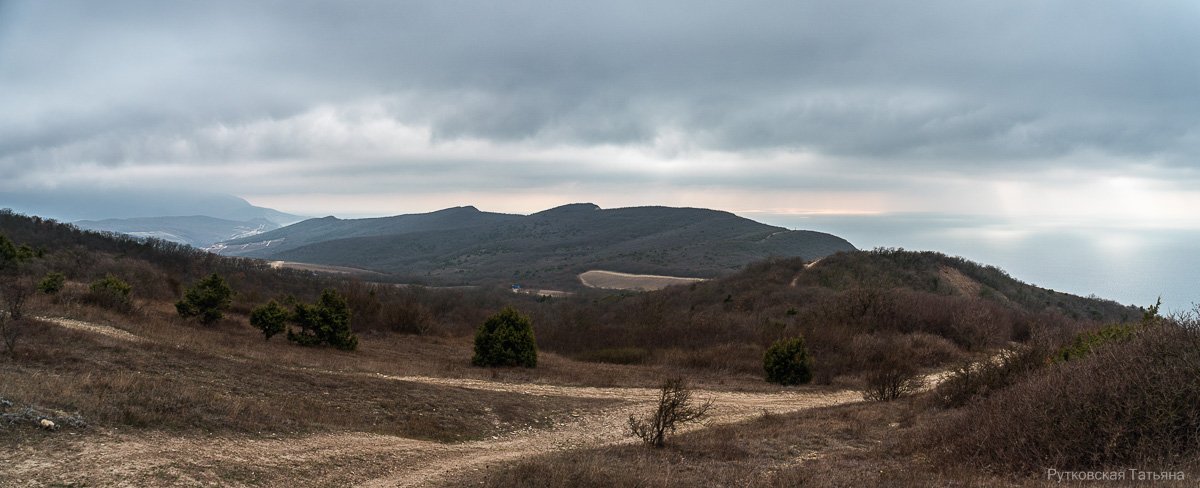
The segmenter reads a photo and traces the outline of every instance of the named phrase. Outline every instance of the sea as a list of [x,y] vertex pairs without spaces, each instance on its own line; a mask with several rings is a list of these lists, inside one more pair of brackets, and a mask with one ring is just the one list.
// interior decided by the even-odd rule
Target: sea
[[860,249],[883,247],[938,251],[1002,268],[1016,279],[1042,287],[1083,296],[1095,296],[1130,305],[1149,306],[1161,298],[1163,313],[1191,311],[1200,303],[1200,229],[1174,229],[1108,225],[1083,225],[1066,222],[1014,222],[995,218],[931,214],[867,215],[801,215],[755,214],[746,216],[765,223],[789,228],[823,231],[843,237]]

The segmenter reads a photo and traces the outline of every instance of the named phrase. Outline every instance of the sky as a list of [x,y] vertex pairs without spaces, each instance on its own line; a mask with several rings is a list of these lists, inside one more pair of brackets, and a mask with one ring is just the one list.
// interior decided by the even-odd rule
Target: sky
[[560,1],[313,2],[309,1],[0,1],[0,192],[63,192],[82,188],[214,191],[300,215],[384,216],[471,204],[487,210],[523,213],[583,200],[610,207],[658,204],[718,208],[753,217],[948,213],[1041,226],[1106,225],[1164,228],[1200,228],[1200,60],[1200,4],[1193,1],[788,1],[586,2]]
[[1168,290],[1175,306],[1200,296],[1200,283],[1190,277],[1200,266],[1193,244],[1200,237],[1200,39],[1200,3],[1193,1],[926,0],[752,1],[326,1],[0,1],[0,207],[21,199],[98,219],[114,200],[138,207],[166,198],[182,209],[192,194],[227,194],[296,215],[356,217],[415,213],[462,205],[500,212],[527,213],[578,201],[607,207],[662,205],[716,208],[775,225],[831,231],[864,248],[883,246],[941,250],[1002,267],[1039,284],[1141,304]]

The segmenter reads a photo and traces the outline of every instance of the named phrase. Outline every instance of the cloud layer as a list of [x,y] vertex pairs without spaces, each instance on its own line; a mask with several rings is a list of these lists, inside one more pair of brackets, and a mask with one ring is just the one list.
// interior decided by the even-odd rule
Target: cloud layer
[[957,211],[1025,216],[1189,219],[1184,206],[1199,204],[1196,154],[1200,153],[1200,48],[1200,8],[1193,2],[931,1],[916,4],[854,0],[841,2],[314,2],[0,2],[0,190],[105,186],[202,186],[301,213],[397,213],[468,202],[516,212],[568,201],[589,200],[608,205],[668,204],[801,212]]

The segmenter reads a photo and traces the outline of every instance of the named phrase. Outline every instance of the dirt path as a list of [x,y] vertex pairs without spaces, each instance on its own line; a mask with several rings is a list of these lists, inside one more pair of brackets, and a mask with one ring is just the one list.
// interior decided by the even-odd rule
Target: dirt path
[[[581,415],[569,423],[559,425],[552,429],[521,433],[509,438],[456,445],[453,450],[431,458],[425,466],[372,480],[361,485],[371,487],[418,486],[430,484],[469,470],[563,450],[583,449],[622,444],[632,444],[636,440],[627,434],[629,415],[641,416],[651,411],[659,393],[657,389],[629,388],[602,388],[498,383],[480,380],[415,377],[396,377],[397,380],[421,382],[438,385],[527,394],[615,400],[624,401],[621,405]],[[713,401],[712,416],[701,426],[686,426],[682,432],[747,420],[769,412],[775,414],[862,401],[861,395],[855,392],[810,392],[787,391],[776,393],[752,393],[694,390],[694,398]]]
[[[154,484],[186,484],[323,486],[346,485],[374,487],[450,485],[460,475],[529,457],[561,451],[635,443],[635,439],[626,434],[628,416],[649,413],[658,394],[657,390],[634,388],[599,388],[499,383],[481,380],[407,376],[388,379],[452,387],[538,395],[620,400],[615,406],[572,414],[572,418],[547,429],[528,429],[484,440],[451,444],[364,433],[341,433],[279,438],[176,436],[143,432],[130,434],[110,432],[69,441],[62,449],[16,451],[0,457],[8,474],[18,479],[52,480],[61,483],[149,485]],[[685,431],[748,420],[767,412],[781,413],[861,401],[861,396],[852,392],[787,391],[773,394],[695,390],[696,398],[713,400],[712,417],[702,426],[688,426]]]
[[[789,287],[796,288],[799,280],[804,271],[803,270],[795,275],[789,283]],[[820,262],[824,258],[819,258],[815,260],[804,265],[804,270],[810,269],[811,268]]]
[[141,342],[146,340],[141,337],[120,329],[110,326],[61,317],[36,316],[36,319],[48,322],[70,329],[99,334],[116,339],[134,342]]
[[[609,388],[506,383],[483,380],[336,372],[325,373],[354,374],[454,388],[544,396],[615,400],[609,407],[572,413],[570,418],[545,429],[529,428],[484,440],[452,444],[354,432],[285,437],[239,436],[230,437],[174,436],[151,432],[96,432],[78,439],[63,439],[61,448],[47,450],[24,447],[0,455],[0,485],[5,474],[19,480],[53,480],[57,483],[108,484],[135,486],[162,484],[278,485],[301,486],[355,485],[369,487],[424,486],[451,483],[457,476],[520,459],[555,452],[634,443],[635,439],[626,434],[629,415],[647,415],[657,399],[658,390],[645,388]],[[809,389],[790,389],[768,394],[694,389],[694,398],[713,401],[711,416],[703,425],[685,427],[685,431],[748,420],[767,413],[779,414],[862,401],[858,392]],[[117,328],[65,318],[42,318],[61,326],[135,342],[147,340]]]

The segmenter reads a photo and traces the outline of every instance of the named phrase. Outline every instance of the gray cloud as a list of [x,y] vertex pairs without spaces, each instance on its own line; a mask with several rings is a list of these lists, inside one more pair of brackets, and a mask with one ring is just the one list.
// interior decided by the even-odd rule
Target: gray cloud
[[[213,173],[204,183],[239,192],[302,192],[324,180],[343,192],[375,191],[389,185],[535,188],[574,184],[625,184],[850,190],[913,186],[909,171],[974,175],[983,178],[1059,166],[1087,170],[1193,175],[1200,142],[1200,37],[1193,35],[1200,13],[1193,2],[995,2],[951,0],[911,3],[851,0],[839,2],[353,2],[1,2],[0,22],[0,173],[10,186],[35,186],[98,172],[119,181],[122,168],[158,168],[148,178],[162,184],[175,175]],[[627,147],[690,164],[686,171],[665,163],[615,164],[587,156]],[[754,162],[790,153],[806,155],[803,164],[783,157],[774,167]],[[272,178],[260,184],[230,176],[253,170]],[[696,153],[718,152],[695,164]]]

